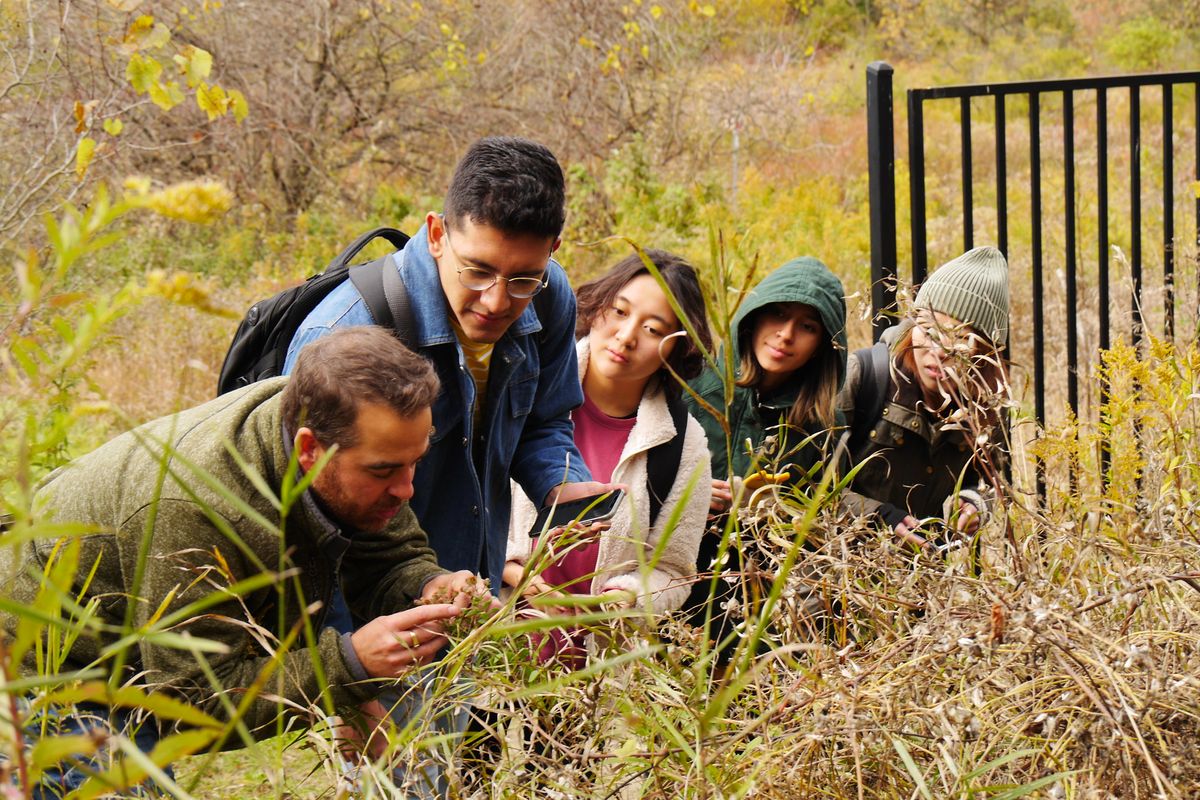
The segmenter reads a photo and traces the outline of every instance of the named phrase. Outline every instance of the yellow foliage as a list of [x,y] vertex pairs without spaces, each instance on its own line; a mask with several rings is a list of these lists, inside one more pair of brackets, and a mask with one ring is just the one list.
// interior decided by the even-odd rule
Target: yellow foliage
[[95,140],[89,137],[85,137],[80,140],[76,151],[75,170],[78,178],[82,180],[86,173],[94,157],[97,144]]
[[154,57],[144,56],[136,52],[131,55],[124,75],[135,91],[139,94],[143,94],[156,84],[162,71],[162,66]]
[[192,88],[196,87],[210,74],[212,65],[212,55],[204,49],[189,45],[183,52],[174,56],[174,61],[179,67],[180,71],[186,78],[187,85]]
[[248,104],[242,92],[233,88],[227,92],[229,103],[229,108],[238,124],[245,119],[249,112]]
[[210,121],[225,114],[229,109],[230,99],[223,88],[215,84],[208,84],[203,82],[196,88],[196,101],[199,108],[205,111]]
[[153,16],[144,15],[136,18],[127,31],[122,44],[124,50],[131,53],[146,49],[159,49],[165,46],[171,39],[170,29],[162,23],[154,20]]
[[138,205],[152,210],[166,217],[197,223],[209,223],[225,213],[233,204],[233,195],[221,182],[206,180],[179,183],[150,194],[138,195],[130,199]]
[[215,305],[212,300],[210,283],[197,277],[194,273],[179,271],[168,273],[164,270],[153,270],[147,274],[145,291],[148,295],[160,297],[174,304],[195,308],[202,311],[232,318],[239,316],[237,312]]
[[123,130],[124,124],[120,119],[114,118],[104,120],[103,129],[111,136],[118,136]]
[[161,109],[167,112],[184,101],[184,95],[177,82],[171,81],[167,83],[156,83],[149,87],[149,95],[152,101]]

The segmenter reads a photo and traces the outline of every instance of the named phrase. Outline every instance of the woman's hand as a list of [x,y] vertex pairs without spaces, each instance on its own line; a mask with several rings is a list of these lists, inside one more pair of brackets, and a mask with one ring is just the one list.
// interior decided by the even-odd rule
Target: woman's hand
[[636,594],[628,590],[610,586],[606,586],[601,589],[600,597],[602,601],[601,608],[608,610],[627,610],[633,608],[636,602],[637,598]]
[[903,541],[913,546],[918,549],[923,549],[929,546],[929,542],[914,531],[920,526],[920,522],[916,518],[911,515],[907,515],[899,522],[893,526],[894,533]]
[[[544,604],[557,598],[565,597],[564,593],[555,589],[540,575],[535,575],[530,577],[523,587],[522,596],[526,601],[532,603],[537,598],[544,598],[536,604],[547,613],[554,615],[567,615],[573,613],[573,608]],[[511,561],[506,563],[503,573],[504,583],[514,588],[520,586],[524,576],[524,565]]]
[[712,479],[712,495],[710,503],[710,512],[714,515],[723,514],[730,510],[733,498],[731,485],[729,481],[717,479]]
[[960,499],[957,512],[952,519],[954,529],[967,536],[973,535],[979,530],[981,518],[979,509],[974,504]]

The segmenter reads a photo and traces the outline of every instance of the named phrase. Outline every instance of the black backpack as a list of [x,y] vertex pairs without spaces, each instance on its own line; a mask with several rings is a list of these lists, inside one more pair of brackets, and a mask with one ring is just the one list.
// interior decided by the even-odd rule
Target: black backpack
[[[400,251],[410,237],[391,227],[380,227],[362,234],[320,273],[312,276],[303,284],[282,291],[270,298],[255,303],[249,310],[235,333],[221,369],[217,390],[218,395],[282,374],[291,340],[306,317],[330,292],[348,278],[360,293],[375,324],[393,329],[396,336],[410,348],[414,348],[413,321],[407,290],[397,269],[391,267],[392,254],[364,264],[348,266],[349,262],[370,242],[382,237]],[[550,292],[543,291],[534,296],[533,303],[539,319],[548,320],[553,311]],[[538,334],[539,343],[544,332]]]
[[398,337],[407,344],[411,341],[411,318],[407,293],[396,269],[384,269],[392,257],[388,255],[365,264],[349,267],[350,262],[369,242],[382,237],[400,251],[410,238],[395,228],[382,227],[363,233],[320,273],[312,276],[305,283],[284,290],[251,306],[233,337],[218,379],[217,394],[222,394],[282,373],[289,345],[296,331],[310,312],[334,289],[348,278],[355,284],[377,324],[395,328]]

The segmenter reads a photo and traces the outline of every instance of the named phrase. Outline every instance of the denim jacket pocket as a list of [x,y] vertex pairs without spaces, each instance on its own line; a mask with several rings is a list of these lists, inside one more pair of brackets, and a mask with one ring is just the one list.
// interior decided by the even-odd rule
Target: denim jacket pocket
[[512,382],[508,388],[509,403],[512,417],[521,417],[528,416],[532,409],[536,396],[538,385],[538,377],[536,374],[527,378]]

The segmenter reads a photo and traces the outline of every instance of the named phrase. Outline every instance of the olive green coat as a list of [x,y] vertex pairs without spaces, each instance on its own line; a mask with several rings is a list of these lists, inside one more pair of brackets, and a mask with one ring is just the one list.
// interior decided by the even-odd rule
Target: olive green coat
[[[203,655],[236,707],[247,689],[275,666],[263,642],[300,630],[300,635],[262,689],[306,708],[322,695],[314,659],[319,659],[334,707],[350,707],[375,696],[383,686],[355,678],[365,676],[345,637],[322,625],[340,567],[349,606],[361,617],[369,618],[409,608],[427,580],[443,572],[407,504],[383,533],[340,531],[307,496],[282,520],[273,502],[238,465],[226,447],[230,447],[276,496],[288,469],[290,446],[281,423],[280,400],[286,378],[259,383],[133,430],[51,474],[36,495],[35,506],[44,522],[85,523],[97,531],[79,537],[80,558],[71,592],[81,596],[80,605],[95,601],[99,621],[120,630],[132,601],[134,626],[145,627],[158,612],[167,615],[239,581],[284,567],[278,582],[244,593],[240,601],[227,596],[172,628],[172,632],[217,642],[226,652]],[[143,640],[133,649],[123,681],[142,672],[139,683],[163,687],[221,719],[226,714],[193,653]],[[58,541],[40,538],[21,548],[16,565],[12,548],[0,549],[7,593],[18,603],[31,604],[39,589],[38,579]],[[71,647],[62,672],[111,663],[101,652],[116,639],[115,633],[82,634]],[[270,736],[279,707],[273,699],[254,702],[243,721]],[[311,607],[316,651],[305,649],[301,608]],[[163,463],[161,442],[173,444],[165,482],[157,489]],[[143,580],[134,587],[139,548],[148,543]],[[196,473],[203,472],[227,488],[228,497],[210,488]],[[5,615],[5,628],[14,630],[15,618]],[[262,627],[262,638],[245,624]]]

